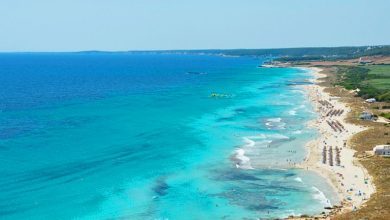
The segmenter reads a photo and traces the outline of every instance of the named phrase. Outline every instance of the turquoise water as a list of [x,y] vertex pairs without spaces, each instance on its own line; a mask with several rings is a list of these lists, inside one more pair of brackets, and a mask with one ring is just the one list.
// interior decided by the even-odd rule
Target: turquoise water
[[[0,108],[0,219],[248,219],[285,217],[292,214],[315,214],[324,211],[323,207],[337,201],[334,193],[322,178],[308,171],[293,169],[292,165],[303,160],[306,155],[304,144],[316,136],[316,132],[306,127],[307,121],[316,117],[299,84],[312,76],[304,70],[291,68],[279,69],[258,69],[259,58],[157,54],[97,53],[39,54],[0,54]],[[216,97],[210,97],[212,93],[222,94]]]

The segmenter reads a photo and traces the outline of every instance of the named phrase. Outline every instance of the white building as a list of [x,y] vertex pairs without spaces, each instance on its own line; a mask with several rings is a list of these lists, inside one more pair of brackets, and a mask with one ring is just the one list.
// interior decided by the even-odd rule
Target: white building
[[377,145],[377,146],[373,148],[374,154],[376,155],[385,156],[389,156],[390,158],[390,145]]
[[374,119],[374,115],[372,113],[368,112],[362,112],[359,117],[361,118],[359,119],[366,120],[372,120]]
[[371,61],[368,57],[360,57],[359,60],[359,64],[363,64],[372,63],[372,59]]

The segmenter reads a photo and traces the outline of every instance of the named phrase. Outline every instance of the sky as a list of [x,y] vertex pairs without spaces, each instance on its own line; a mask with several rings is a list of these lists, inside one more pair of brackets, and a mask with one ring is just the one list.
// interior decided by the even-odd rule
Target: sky
[[390,44],[390,0],[33,0],[0,0],[0,52],[19,51],[73,51],[96,50],[115,51],[138,50],[194,49],[270,48],[336,46],[377,45]]

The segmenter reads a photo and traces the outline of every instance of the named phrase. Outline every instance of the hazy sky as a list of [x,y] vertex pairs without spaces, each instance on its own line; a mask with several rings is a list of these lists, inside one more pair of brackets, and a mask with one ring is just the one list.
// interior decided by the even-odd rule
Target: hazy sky
[[269,48],[292,47],[390,44],[390,0],[0,0],[0,51],[69,51],[92,50],[139,50],[162,49],[198,49],[221,48]]

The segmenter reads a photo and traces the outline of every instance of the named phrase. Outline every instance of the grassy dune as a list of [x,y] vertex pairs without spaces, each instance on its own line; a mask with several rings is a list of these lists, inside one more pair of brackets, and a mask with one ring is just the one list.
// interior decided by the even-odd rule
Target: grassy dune
[[[379,103],[372,104],[366,103],[359,97],[355,97],[352,93],[346,92],[345,88],[335,85],[340,84],[341,77],[339,69],[344,67],[323,66],[324,71],[327,75],[326,80],[321,84],[327,87],[326,91],[335,96],[341,97],[342,101],[346,102],[351,107],[352,111],[348,116],[347,121],[362,126],[367,127],[368,129],[355,135],[348,143],[357,151],[355,155],[359,161],[368,171],[373,177],[377,192],[373,194],[370,200],[362,208],[352,212],[340,214],[331,217],[331,219],[343,220],[358,219],[389,219],[390,213],[390,195],[389,191],[390,183],[390,158],[384,158],[367,154],[366,151],[371,151],[374,146],[381,144],[386,144],[390,142],[390,125],[375,122],[359,120],[358,116],[363,109],[372,109],[373,106],[379,105]],[[390,65],[384,66],[369,66],[369,74],[377,76],[390,76]],[[369,79],[368,84],[376,88],[378,87],[374,82],[372,85]],[[389,87],[385,87],[384,90],[389,90]],[[361,68],[367,68],[366,66]]]
[[365,66],[339,66],[337,72],[338,81],[337,79],[336,85],[340,85],[349,90],[359,90],[358,95],[363,98],[375,98],[380,101],[390,102],[390,65],[369,65]]

